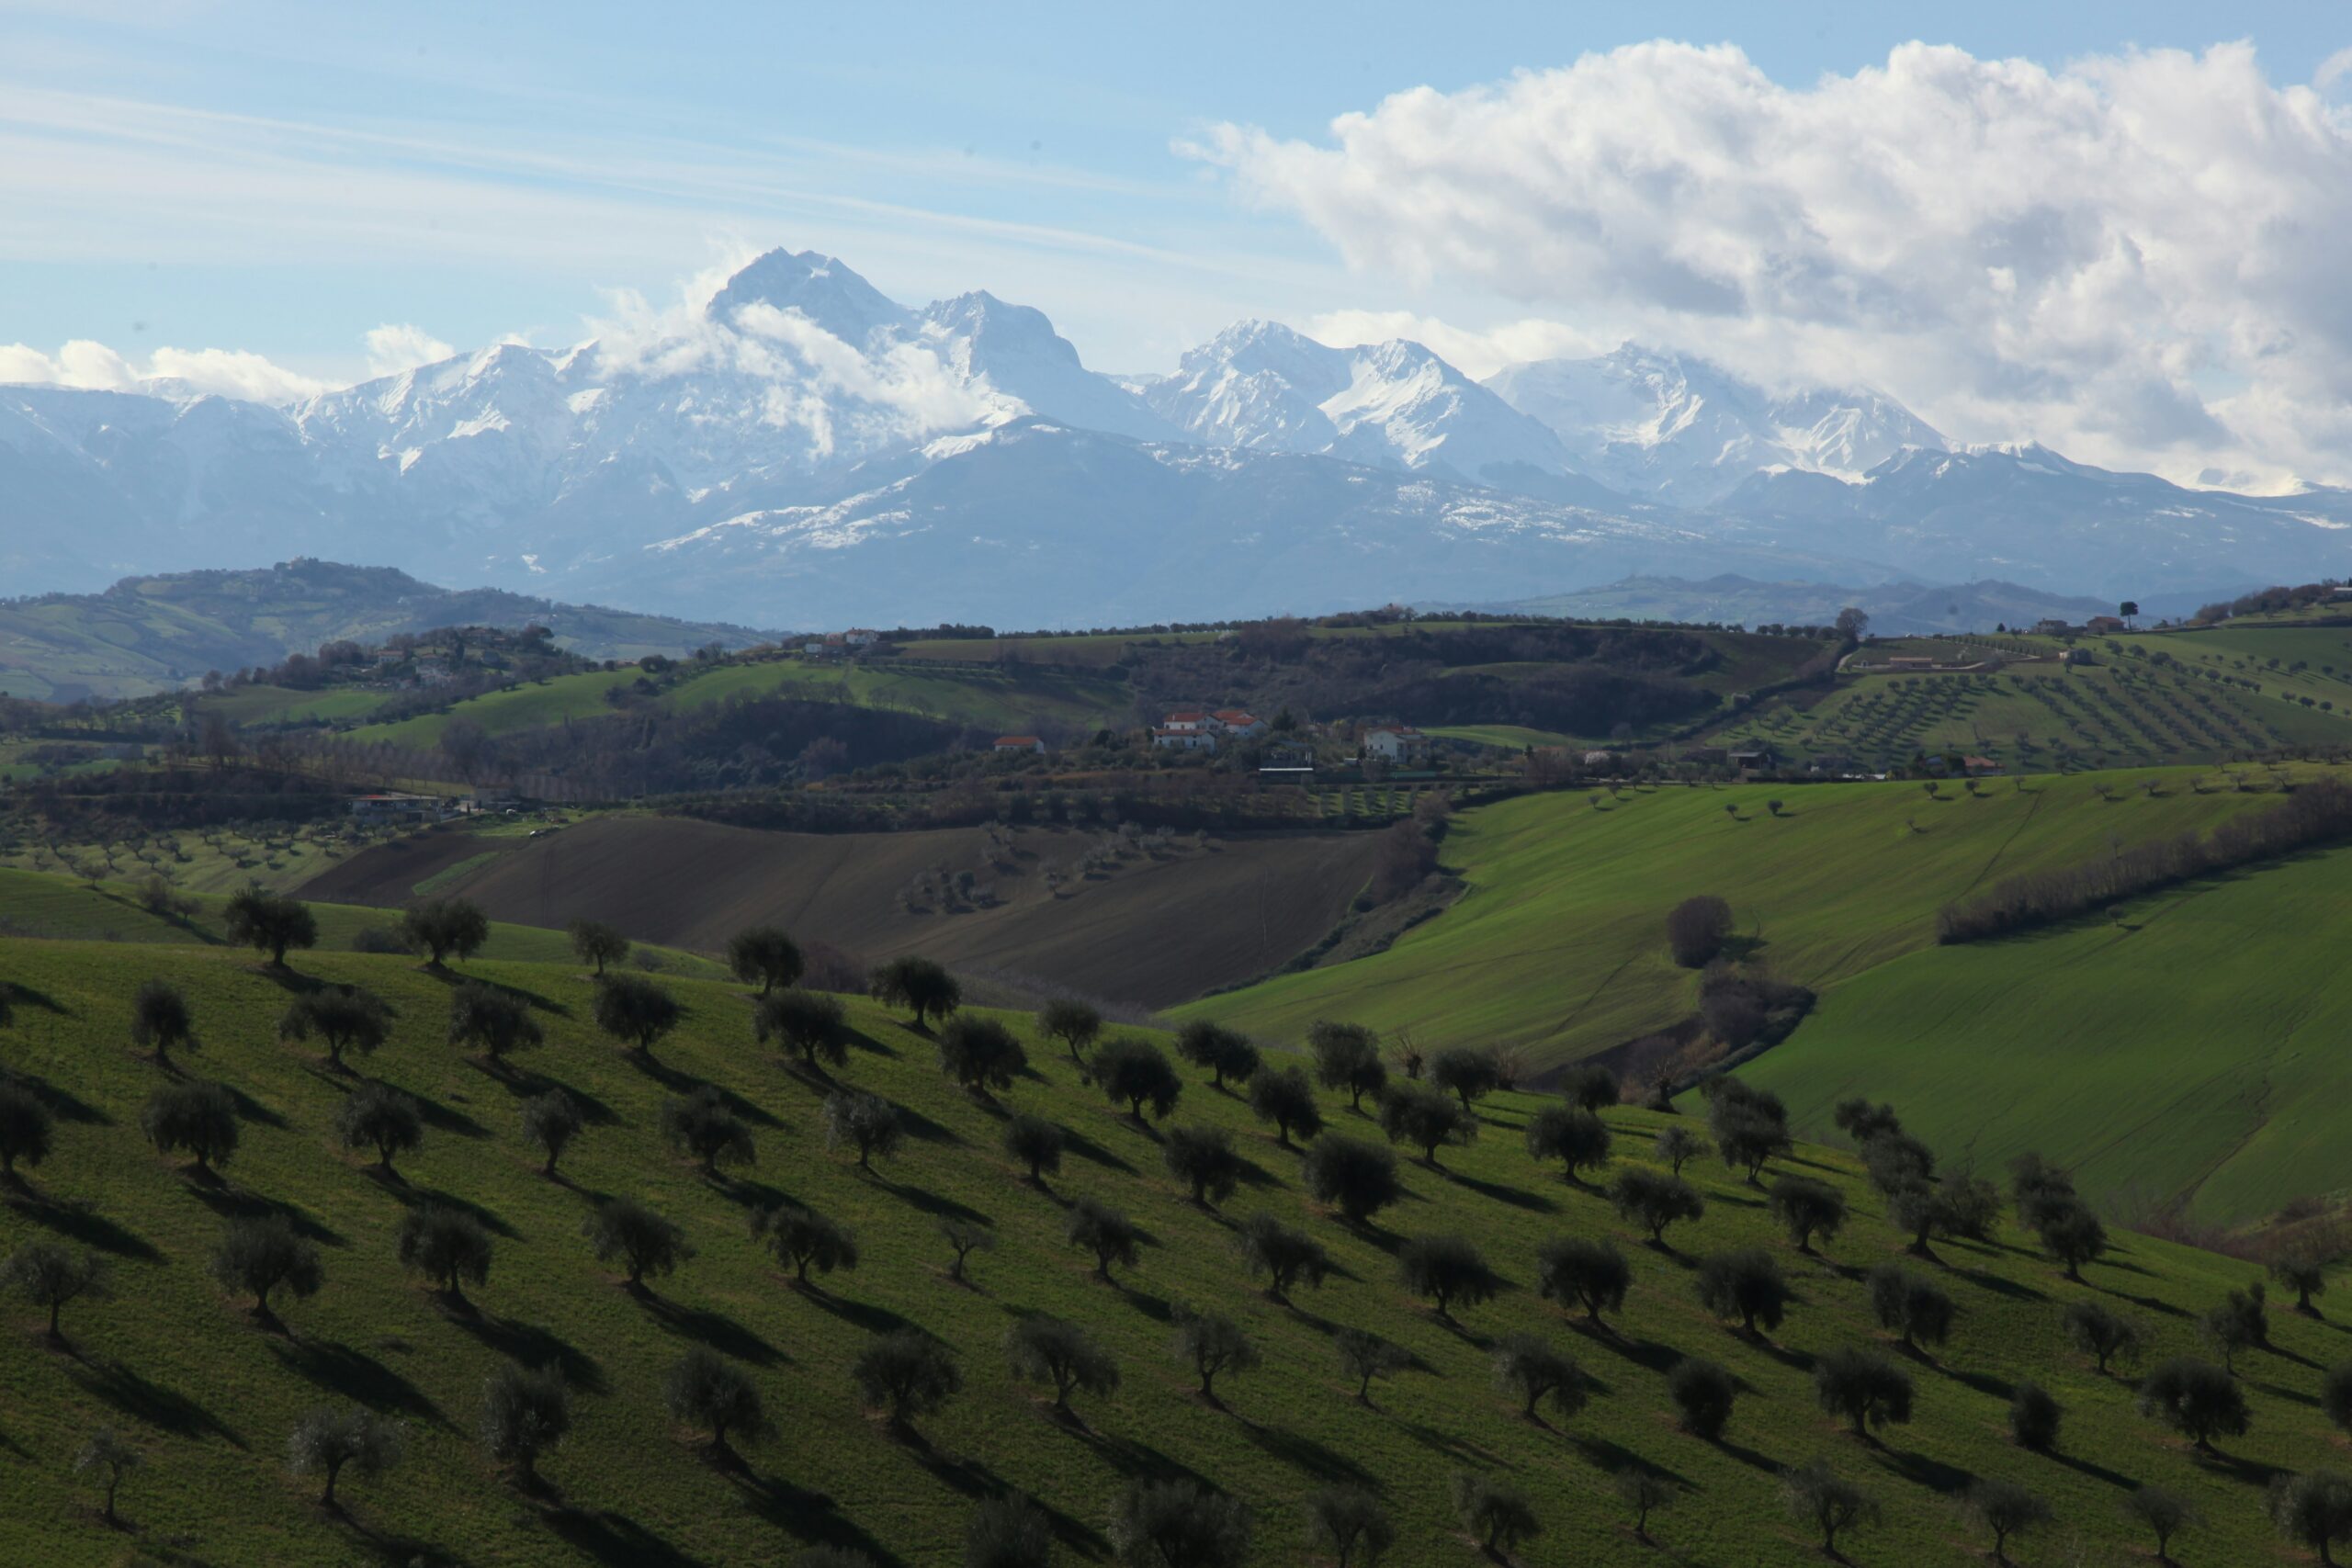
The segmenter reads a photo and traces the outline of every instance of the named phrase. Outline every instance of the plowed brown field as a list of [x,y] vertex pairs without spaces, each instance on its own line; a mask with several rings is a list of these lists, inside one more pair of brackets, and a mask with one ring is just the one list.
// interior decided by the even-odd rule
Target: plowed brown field
[[[892,834],[814,835],[753,830],[681,818],[619,817],[592,820],[532,840],[451,831],[365,852],[304,886],[304,897],[394,908],[413,900],[416,886],[486,853],[492,857],[433,886],[435,895],[472,897],[496,919],[553,927],[581,917],[608,920],[637,940],[715,953],[737,929],[768,920],[874,959],[917,951],[956,967],[991,968],[1120,1001],[1163,1007],[1267,972],[1314,942],[1339,920],[1370,873],[1377,841],[1366,833],[1234,834],[1155,858],[1135,853],[1101,876],[1080,877],[1075,863],[1097,835],[1071,829],[1021,828],[995,862],[984,829]],[[903,908],[899,893],[932,868],[970,872],[999,901],[955,912]],[[1058,897],[1048,892],[1043,873],[1058,865],[1070,878]]]

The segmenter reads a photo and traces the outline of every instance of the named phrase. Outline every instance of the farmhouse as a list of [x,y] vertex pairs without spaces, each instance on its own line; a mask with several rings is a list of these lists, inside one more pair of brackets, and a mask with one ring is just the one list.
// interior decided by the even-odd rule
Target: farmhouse
[[1205,728],[1181,728],[1172,724],[1154,728],[1151,732],[1151,744],[1156,748],[1184,750],[1200,750],[1213,752],[1216,750],[1216,736]]
[[1165,716],[1159,729],[1166,732],[1178,734],[1214,733],[1216,727],[1214,716],[1204,709],[1172,710]]
[[1041,738],[1028,735],[1008,735],[996,738],[992,743],[992,750],[999,753],[1018,752],[1043,754],[1048,750]]
[[1408,763],[1426,761],[1429,753],[1429,739],[1423,733],[1409,726],[1384,726],[1372,728],[1365,733],[1363,744],[1364,754],[1393,763]]
[[1726,761],[1745,777],[1752,777],[1779,770],[1780,761],[1776,752],[1769,747],[1730,751]]
[[2119,617],[2109,615],[2092,616],[2086,624],[2086,630],[2093,635],[2109,635],[2122,632],[2128,629],[2125,622]]
[[1242,739],[1253,738],[1265,732],[1268,728],[1265,722],[1245,710],[1236,709],[1217,710],[1210,716],[1215,728]]
[[447,813],[447,804],[442,797],[400,793],[378,793],[356,796],[349,803],[349,811],[354,819],[366,825],[399,821],[424,821],[436,819]]
[[1288,775],[1311,774],[1314,771],[1314,752],[1311,746],[1296,741],[1278,741],[1266,746],[1261,753],[1259,772],[1262,774],[1280,774]]

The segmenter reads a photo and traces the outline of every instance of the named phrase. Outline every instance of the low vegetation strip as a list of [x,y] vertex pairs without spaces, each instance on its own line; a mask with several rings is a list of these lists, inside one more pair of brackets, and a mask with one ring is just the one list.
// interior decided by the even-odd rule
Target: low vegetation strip
[[2073,919],[2116,902],[2204,876],[2352,838],[2352,787],[2329,778],[2302,785],[2276,805],[2222,822],[2205,833],[2191,832],[2115,851],[2111,854],[2007,877],[1981,897],[1946,905],[1937,916],[1937,941],[1948,944],[1990,938]]

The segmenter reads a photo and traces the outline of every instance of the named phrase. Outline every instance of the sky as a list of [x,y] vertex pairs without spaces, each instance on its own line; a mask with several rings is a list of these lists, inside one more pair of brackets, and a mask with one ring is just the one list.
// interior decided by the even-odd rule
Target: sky
[[771,246],[827,251],[910,303],[978,288],[1044,310],[1095,368],[1158,372],[1235,319],[1272,316],[1336,343],[1414,335],[1478,376],[1519,359],[1605,352],[1628,339],[1709,357],[1765,382],[1867,381],[1961,440],[2042,440],[2079,458],[2260,489],[2352,474],[2352,8],[2316,4],[1577,5],[797,6],[277,5],[0,0],[0,379],[116,385],[155,375],[280,400],[507,338],[562,345]]

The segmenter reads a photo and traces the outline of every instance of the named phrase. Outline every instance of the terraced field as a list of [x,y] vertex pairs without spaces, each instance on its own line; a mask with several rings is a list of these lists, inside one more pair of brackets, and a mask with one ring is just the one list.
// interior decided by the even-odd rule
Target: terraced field
[[[449,981],[397,958],[309,954],[285,977],[218,949],[2,941],[21,1026],[0,1033],[0,1059],[60,1114],[56,1148],[0,1206],[0,1254],[54,1238],[111,1258],[116,1298],[68,1305],[63,1348],[44,1343],[40,1310],[9,1297],[0,1353],[0,1561],[32,1563],[767,1564],[816,1542],[865,1551],[885,1568],[957,1562],[975,1509],[1007,1490],[1035,1496],[1067,1562],[1105,1560],[1115,1501],[1131,1483],[1187,1479],[1249,1506],[1256,1564],[1309,1562],[1308,1499],[1332,1483],[1366,1488],[1395,1521],[1394,1568],[1458,1568],[1481,1560],[1451,1504],[1457,1472],[1520,1489],[1543,1533],[1515,1554],[1521,1562],[1797,1565],[1819,1561],[1815,1534],[1781,1506],[1782,1472],[1819,1458],[1885,1510],[1839,1540],[1852,1561],[1952,1568],[1983,1561],[1987,1539],[1956,1506],[1979,1477],[2015,1482],[2048,1503],[2053,1520],[2012,1546],[2030,1563],[2133,1562],[2146,1542],[2120,1504],[2148,1482],[2185,1493],[2205,1521],[2177,1548],[2184,1562],[2283,1562],[2263,1510],[2267,1480],[2328,1453],[2313,1390],[2346,1348],[2335,1325],[2274,1312],[2271,1349],[2237,1359],[2251,1427],[2206,1457],[2136,1410],[2129,1377],[2102,1375],[2063,1337],[2062,1309],[2096,1301],[2138,1318],[2155,1358],[2199,1353],[2194,1317],[2248,1280],[2245,1265],[2122,1233],[2075,1284],[2017,1233],[1939,1244],[1929,1274],[1957,1307],[1950,1341],[1907,1356],[1873,1322],[1860,1272],[1902,1249],[1849,1157],[1808,1145],[1774,1168],[1829,1181],[1854,1209],[1839,1235],[1800,1253],[1736,1175],[1709,1161],[1688,1168],[1706,1207],[1658,1248],[1521,1146],[1533,1096],[1486,1100],[1476,1143],[1401,1168],[1404,1200],[1361,1227],[1340,1221],[1303,1191],[1298,1164],[1241,1105],[1189,1071],[1169,1128],[1139,1126],[1031,1035],[1031,1067],[990,1100],[941,1077],[931,1041],[869,1002],[849,1003],[854,1043],[829,1082],[755,1047],[735,987],[679,981],[688,1018],[644,1060],[594,1030],[588,983],[571,964],[484,961],[466,973],[528,998],[548,1043],[494,1069],[442,1040]],[[399,1010],[392,1040],[359,1067],[424,1108],[424,1142],[387,1173],[335,1138],[335,1114],[360,1080],[272,1037],[290,991],[324,980],[369,986]],[[219,1180],[201,1179],[139,1136],[140,1107],[170,1077],[127,1042],[129,991],[151,976],[185,988],[205,1043],[182,1069],[230,1086],[243,1137]],[[573,1420],[534,1489],[512,1483],[477,1438],[484,1382],[508,1358],[564,1370]],[[318,1247],[324,1281],[264,1325],[213,1281],[206,1264],[231,1219],[277,1213]],[[404,1461],[380,1476],[346,1471],[335,1510],[318,1507],[319,1478],[288,1473],[288,1433],[306,1412],[354,1401],[405,1427]],[[961,1389],[908,1433],[866,1408],[852,1369],[882,1336],[908,1330],[946,1349]],[[1076,1394],[1070,1416],[1007,1369],[1007,1332],[1040,1313],[1080,1323],[1119,1373],[1114,1392]],[[1631,1292],[1600,1331],[1534,1291],[1537,1247],[1563,1235],[1611,1240],[1631,1263]],[[1706,1313],[1690,1283],[1700,1256],[1764,1247],[1795,1291],[1784,1322],[1751,1337]],[[1815,1366],[1854,1345],[1886,1354],[1909,1381],[1908,1419],[1860,1439],[1815,1402]],[[634,1290],[582,1240],[582,1221],[616,1197],[640,1200],[680,1226],[695,1255]],[[696,1348],[748,1378],[775,1435],[737,1427],[728,1453],[663,1403],[664,1376]],[[488,1276],[455,1298],[400,1268],[396,1233],[424,1206],[473,1215],[491,1240]],[[746,1215],[788,1198],[855,1229],[857,1266],[796,1282],[751,1235]],[[1465,1235],[1501,1275],[1501,1293],[1440,1316],[1399,1280],[1399,1249],[1433,1232]],[[1323,1284],[1268,1301],[1240,1266],[1233,1224],[1263,1213],[1329,1250]],[[756,1161],[707,1175],[661,1138],[662,1105],[707,1087],[746,1124]],[[1573,1354],[1581,1406],[1529,1418],[1492,1370],[1504,1337],[1523,1333]],[[910,1134],[869,1172],[822,1139],[820,1102],[835,1082],[886,1098]],[[1258,1358],[1203,1397],[1170,1347],[1181,1306],[1229,1315]],[[1162,1169],[1170,1128],[1222,1129],[1243,1160],[1239,1190],[1212,1213]],[[1666,1381],[1690,1357],[1722,1363],[1739,1393],[1722,1441],[1678,1430]],[[1138,1228],[1138,1258],[1106,1283],[1063,1234],[1079,1199],[1115,1205]],[[553,1180],[516,1131],[520,1100],[561,1086],[589,1120]],[[141,1453],[110,1528],[70,1458],[100,1422]],[[1069,1150],[1059,1173],[1035,1186],[999,1147],[1009,1110],[1061,1126]],[[2011,1391],[2031,1380],[2064,1409],[2057,1452],[2026,1452],[2006,1435]],[[1397,1346],[1403,1365],[1360,1403],[1333,1341],[1353,1328]],[[1662,1115],[1610,1110],[1616,1168],[1653,1166]],[[1668,1497],[1638,1540],[1614,1487],[1629,1469],[1657,1477]],[[952,1219],[993,1238],[957,1284],[938,1226]],[[1366,1127],[1326,1095],[1337,1133]]]

